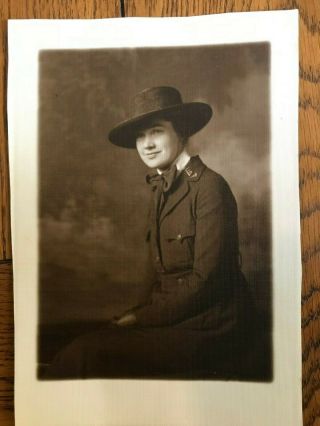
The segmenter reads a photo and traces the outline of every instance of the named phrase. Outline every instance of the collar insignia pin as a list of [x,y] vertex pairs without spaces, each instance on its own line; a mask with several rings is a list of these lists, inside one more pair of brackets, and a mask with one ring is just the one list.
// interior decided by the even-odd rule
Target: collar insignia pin
[[193,173],[192,169],[190,167],[186,167],[185,170],[188,176],[190,177]]

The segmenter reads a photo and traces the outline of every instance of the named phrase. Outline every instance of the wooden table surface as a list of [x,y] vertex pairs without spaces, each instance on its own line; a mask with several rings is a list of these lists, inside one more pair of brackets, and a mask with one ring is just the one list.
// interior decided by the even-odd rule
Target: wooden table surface
[[13,340],[14,336],[13,309],[12,262],[10,235],[10,208],[6,112],[7,50],[7,18],[100,18],[126,16],[182,16],[243,11],[299,9],[300,15],[300,69],[299,124],[300,170],[301,236],[303,272],[302,295],[302,335],[303,349],[302,353],[303,373],[302,379],[304,426],[320,425],[320,229],[320,121],[320,0],[314,0],[83,0],[0,0],[0,15],[1,19],[0,36],[0,109],[2,113],[0,117],[0,308],[0,425],[14,425],[14,355]]

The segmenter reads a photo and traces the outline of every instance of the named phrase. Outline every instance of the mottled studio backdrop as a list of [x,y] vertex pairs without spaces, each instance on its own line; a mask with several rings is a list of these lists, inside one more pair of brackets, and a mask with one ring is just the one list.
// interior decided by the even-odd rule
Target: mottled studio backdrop
[[210,123],[190,140],[189,146],[192,153],[198,153],[207,165],[223,175],[229,183],[238,202],[240,239],[243,267],[261,312],[270,318],[271,276],[270,168],[269,101],[269,45],[257,44],[180,48],[43,51],[39,59],[40,66],[39,155],[40,179],[39,221],[40,229],[40,324],[47,324],[80,321],[102,321],[143,300],[152,281],[152,272],[149,267],[145,239],[146,210],[150,189],[145,182],[146,169],[135,151],[116,147],[107,142],[108,131],[120,121],[126,119],[129,109],[129,99],[137,92],[147,87],[159,85],[172,85],[180,90],[185,101],[197,100],[211,103],[215,114]]

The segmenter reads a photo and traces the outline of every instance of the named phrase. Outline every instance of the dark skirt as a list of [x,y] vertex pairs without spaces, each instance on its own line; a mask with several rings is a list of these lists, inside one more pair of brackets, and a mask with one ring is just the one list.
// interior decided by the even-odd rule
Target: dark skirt
[[252,370],[252,336],[245,332],[230,333],[219,335],[209,330],[202,330],[182,329],[173,327],[147,328],[106,326],[94,332],[79,337],[58,353],[50,367],[46,371],[43,378],[48,379],[118,378],[199,379],[221,378],[226,379],[240,379],[249,377]]

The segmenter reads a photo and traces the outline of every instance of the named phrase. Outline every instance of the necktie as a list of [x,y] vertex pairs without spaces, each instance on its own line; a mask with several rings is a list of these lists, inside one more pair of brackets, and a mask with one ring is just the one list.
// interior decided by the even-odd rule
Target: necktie
[[177,169],[175,164],[161,174],[148,175],[146,178],[147,182],[148,183],[154,186],[159,186],[160,190],[160,196],[158,200],[157,214],[158,218],[159,218],[168,196],[168,192],[172,186],[177,174]]
[[177,170],[175,164],[161,174],[147,175],[146,179],[148,183],[154,186],[156,186],[160,185],[160,188],[162,192],[168,192],[172,186],[177,174]]

